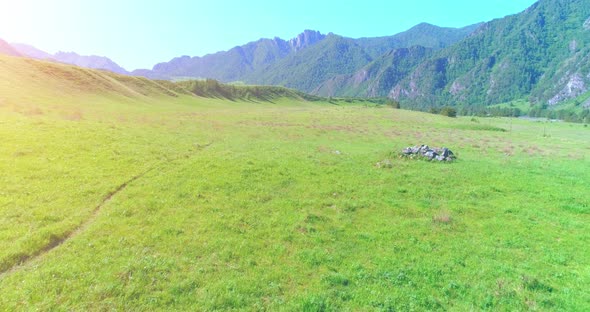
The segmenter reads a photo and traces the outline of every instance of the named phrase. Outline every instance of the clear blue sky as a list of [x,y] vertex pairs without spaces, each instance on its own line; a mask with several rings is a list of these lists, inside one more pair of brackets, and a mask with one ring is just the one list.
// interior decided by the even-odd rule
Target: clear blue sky
[[10,42],[28,43],[48,52],[54,53],[59,50],[108,56],[127,69],[150,68],[155,64],[182,55],[200,56],[240,45],[263,37],[267,38],[278,37],[288,39],[307,29],[319,30],[323,33],[333,32],[348,37],[361,37],[382,36],[396,34],[422,22],[448,27],[459,27],[493,19],[520,12],[533,4],[534,0],[412,0],[323,1],[315,0],[283,1],[241,0],[222,1],[160,0],[0,0],[0,37]]

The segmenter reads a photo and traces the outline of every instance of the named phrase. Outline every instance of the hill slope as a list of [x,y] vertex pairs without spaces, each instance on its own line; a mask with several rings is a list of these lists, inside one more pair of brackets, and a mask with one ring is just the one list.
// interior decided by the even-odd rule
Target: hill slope
[[64,63],[78,66],[93,69],[98,69],[107,70],[115,73],[124,74],[128,73],[125,69],[120,66],[107,57],[97,56],[96,55],[84,56],[78,54],[74,52],[61,52],[61,51],[53,55],[52,59]]
[[1,55],[16,56],[21,56],[21,53],[20,53],[5,41],[1,39],[0,40],[0,53]]
[[301,92],[281,87],[263,86],[241,86],[225,85],[213,80],[173,82],[161,80],[157,81],[141,77],[122,75],[106,71],[89,69],[70,65],[24,58],[13,58],[0,55],[0,102],[5,103],[11,103],[30,102],[29,98],[34,97],[31,93],[50,94],[58,98],[63,97],[93,96],[122,98],[132,98],[142,100],[164,97],[175,97],[184,96],[225,99],[230,100],[265,101],[271,101],[278,98],[287,98],[305,101],[319,99]]
[[483,24],[476,24],[460,28],[455,28],[441,27],[426,23],[422,23],[413,27],[408,30],[392,36],[369,38],[363,38],[355,39],[355,42],[362,47],[369,54],[375,58],[379,57],[393,49],[407,48],[415,46],[420,46],[436,50],[447,47],[465,38]]
[[371,56],[365,52],[363,48],[356,44],[354,40],[330,34],[327,38],[316,44],[291,55],[280,61],[258,70],[250,74],[243,78],[245,81],[259,84],[282,85],[287,87],[309,92],[313,90],[322,82],[334,76],[353,72],[372,60]]
[[396,84],[406,77],[406,75],[426,58],[432,54],[433,50],[419,46],[408,48],[403,48],[392,50],[377,59],[353,74],[340,75],[329,79],[316,88],[312,93],[323,96],[373,97],[386,97],[389,91],[388,87]]
[[16,43],[11,43],[10,45],[21,54],[28,57],[40,60],[49,60],[53,58],[53,55],[28,44]]
[[402,82],[391,86],[389,96],[395,99],[422,105],[436,105],[440,103],[495,104],[528,97],[534,103],[542,103],[554,105],[566,99],[575,97],[587,91],[590,76],[590,0],[565,1],[561,0],[541,0],[522,13],[486,23],[475,34],[455,45],[438,52],[435,56],[421,64]]
[[127,70],[126,70],[110,59],[106,57],[92,55],[88,56],[80,55],[74,52],[59,52],[53,55],[29,45],[16,43],[11,45],[20,55],[40,60],[53,61],[82,67],[92,69],[98,69],[112,71],[110,72],[121,74],[128,74]]

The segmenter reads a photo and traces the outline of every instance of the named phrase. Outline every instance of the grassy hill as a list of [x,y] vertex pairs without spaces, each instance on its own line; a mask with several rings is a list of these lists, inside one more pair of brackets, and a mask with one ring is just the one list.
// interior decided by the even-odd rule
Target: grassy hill
[[[102,71],[24,58],[18,58],[2,57],[0,61],[5,90],[5,101],[16,102],[12,97],[13,95],[26,96],[37,101],[35,94],[49,94],[58,97],[74,98],[78,96],[104,96],[142,101],[149,101],[160,98],[199,97],[233,100],[268,101],[279,98],[290,98],[306,100],[317,100],[321,98],[307,95],[301,92],[280,87],[264,86],[232,85],[225,85],[213,80],[188,80],[175,83],[163,80],[151,80],[146,78],[122,75],[106,71]],[[29,90],[34,90],[32,95]]]
[[[365,102],[307,101],[298,96],[276,96],[270,101],[225,97],[216,90],[229,90],[210,82],[162,82],[0,55],[0,294],[0,310],[265,310],[312,311],[371,310],[589,310],[590,259],[586,251],[590,236],[588,129],[578,124],[529,122],[524,120],[451,118],[384,107]],[[417,144],[449,147],[459,156],[455,163],[436,163],[398,158],[401,148]],[[205,90],[208,97],[194,95]]]

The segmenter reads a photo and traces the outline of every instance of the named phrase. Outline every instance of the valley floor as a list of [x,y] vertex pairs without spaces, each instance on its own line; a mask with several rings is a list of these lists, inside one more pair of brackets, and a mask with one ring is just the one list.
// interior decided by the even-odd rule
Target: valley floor
[[[524,120],[452,118],[367,105],[339,105],[283,99],[265,103],[215,100],[184,96],[144,100],[103,97],[32,96],[15,100],[0,98],[0,292],[0,310],[292,310],[296,311],[355,310],[553,310],[590,310],[590,196],[590,129],[578,124],[529,122]],[[436,163],[398,158],[403,147],[418,144],[448,147],[459,156],[455,163]],[[388,160],[393,168],[377,168],[376,163]]]

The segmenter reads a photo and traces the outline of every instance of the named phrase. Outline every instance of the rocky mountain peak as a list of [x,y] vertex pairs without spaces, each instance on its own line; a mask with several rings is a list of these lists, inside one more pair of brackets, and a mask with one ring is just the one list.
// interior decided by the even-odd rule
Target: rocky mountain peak
[[314,44],[324,39],[326,36],[322,34],[318,31],[309,30],[305,30],[304,32],[300,34],[295,38],[289,40],[289,45],[296,51],[306,47]]

